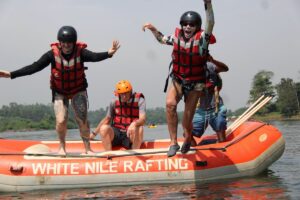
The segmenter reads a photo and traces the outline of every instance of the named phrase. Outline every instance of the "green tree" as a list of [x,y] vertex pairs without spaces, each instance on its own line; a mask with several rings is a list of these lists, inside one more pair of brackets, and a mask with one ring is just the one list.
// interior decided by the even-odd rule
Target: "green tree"
[[231,114],[236,117],[237,117],[244,113],[248,108],[246,107],[242,107],[236,110]]
[[166,116],[165,109],[163,108],[155,108],[153,109],[147,109],[147,123],[149,124],[153,123],[158,124],[162,124],[166,123]]
[[[35,104],[31,105],[24,105],[15,103],[11,103],[7,106],[5,105],[0,108],[0,132],[10,130],[44,130],[55,129],[55,117],[52,105]],[[147,123],[164,124],[166,123],[166,117],[165,108],[155,108],[153,109],[147,109]],[[100,120],[104,118],[106,114],[106,109],[101,108],[94,111],[89,111],[88,114],[91,127],[96,127],[100,121]],[[74,118],[74,114],[72,110],[69,113],[68,128],[71,129],[78,128],[78,127]],[[181,121],[182,117],[182,112],[178,112],[179,118]]]
[[297,95],[297,99],[298,107],[300,107],[300,82],[299,82],[295,83],[295,84]]
[[290,117],[297,114],[299,111],[299,100],[297,94],[297,89],[296,85],[291,78],[282,78],[279,84],[276,85],[276,88],[278,97],[277,102],[277,106],[281,114],[286,117]]
[[260,71],[254,76],[252,84],[252,87],[250,91],[250,98],[248,101],[248,103],[252,103],[256,101],[258,98],[264,94],[269,95],[274,95],[274,88],[271,80],[274,75],[274,73],[270,71],[267,71],[263,70],[261,71]]
[[100,120],[102,120],[106,115],[106,110],[102,108],[99,109],[94,111],[89,111],[88,113],[88,117],[90,124],[91,127],[95,127],[99,124]]
[[[264,70],[260,71],[254,76],[252,84],[252,87],[250,91],[250,97],[248,101],[249,104],[253,103],[260,97],[264,94],[267,95],[274,95],[274,87],[271,80],[274,75],[274,73],[270,71],[267,71]],[[262,115],[270,112],[275,111],[276,107],[275,105],[274,107],[274,103],[269,103],[269,104],[260,110],[257,114]]]

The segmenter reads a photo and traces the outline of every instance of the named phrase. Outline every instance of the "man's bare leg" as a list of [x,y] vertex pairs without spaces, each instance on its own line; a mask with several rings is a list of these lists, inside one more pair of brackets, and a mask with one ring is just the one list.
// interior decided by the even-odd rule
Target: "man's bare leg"
[[134,135],[130,139],[132,143],[132,149],[140,149],[141,145],[143,141],[143,133],[144,131],[142,126],[141,126],[137,128]]
[[167,155],[170,157],[174,156],[179,148],[180,148],[177,142],[177,138],[178,120],[177,109],[177,105],[180,100],[182,96],[182,92],[181,87],[176,81],[173,81],[169,89],[167,94],[166,105],[166,115],[168,127],[169,132],[171,141],[170,143],[170,147],[169,151]]
[[186,99],[183,117],[182,125],[184,133],[184,142],[182,146],[181,151],[182,153],[186,153],[189,151],[193,137],[192,139],[192,131],[193,125],[192,127],[192,122],[194,115],[197,103],[201,93],[197,91],[190,91],[187,96]]
[[75,114],[75,118],[78,125],[79,126],[80,134],[81,137],[85,148],[85,153],[88,154],[94,154],[94,153],[91,148],[90,143],[90,130],[89,123],[87,119],[87,112],[88,108],[87,99],[87,95],[85,91],[84,91],[76,94],[72,99],[72,106]]
[[100,128],[100,134],[102,142],[103,148],[104,146],[104,150],[108,151],[112,150],[112,142],[114,138],[114,132],[111,126],[107,125],[102,125]]
[[66,155],[66,144],[65,140],[67,132],[67,128],[68,112],[68,105],[65,105],[64,101],[64,97],[61,95],[56,95],[55,97],[54,106],[54,110],[56,118],[56,132],[57,132],[60,144],[58,152],[58,154],[62,155]]

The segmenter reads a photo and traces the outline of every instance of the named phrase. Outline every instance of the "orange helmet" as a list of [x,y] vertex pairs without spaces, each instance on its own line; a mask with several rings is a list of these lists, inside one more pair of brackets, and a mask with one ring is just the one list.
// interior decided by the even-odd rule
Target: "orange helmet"
[[116,88],[115,92],[116,94],[120,94],[128,92],[131,92],[132,91],[132,87],[131,83],[127,80],[121,80],[116,84],[115,88]]

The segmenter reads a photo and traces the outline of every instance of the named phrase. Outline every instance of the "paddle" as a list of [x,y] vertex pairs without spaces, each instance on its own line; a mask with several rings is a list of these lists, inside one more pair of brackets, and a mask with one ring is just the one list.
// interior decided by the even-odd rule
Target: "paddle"
[[258,104],[265,96],[263,95],[258,99],[245,111],[227,128],[228,130],[232,129],[233,126],[240,121],[241,118],[243,117]]
[[232,125],[227,128],[226,132],[226,136],[228,136],[237,128],[242,124],[245,122],[252,116],[260,109],[270,101],[273,97],[274,96],[268,96],[263,99],[262,99],[264,95],[262,97],[258,99],[259,101],[260,100],[259,104],[258,101],[255,102],[254,106],[252,106],[248,109],[236,120],[235,121]]

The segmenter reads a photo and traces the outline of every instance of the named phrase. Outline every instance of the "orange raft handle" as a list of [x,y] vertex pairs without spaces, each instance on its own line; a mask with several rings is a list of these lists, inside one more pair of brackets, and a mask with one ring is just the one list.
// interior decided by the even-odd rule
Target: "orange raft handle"
[[17,174],[21,174],[23,172],[24,168],[23,166],[16,166],[12,165],[9,169],[11,173],[17,175]]

